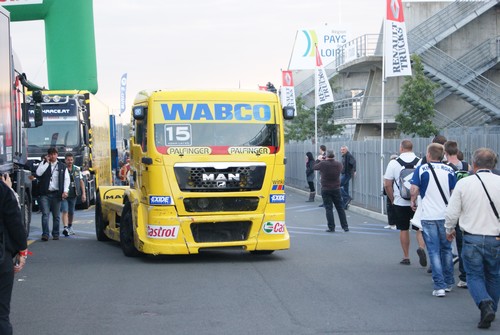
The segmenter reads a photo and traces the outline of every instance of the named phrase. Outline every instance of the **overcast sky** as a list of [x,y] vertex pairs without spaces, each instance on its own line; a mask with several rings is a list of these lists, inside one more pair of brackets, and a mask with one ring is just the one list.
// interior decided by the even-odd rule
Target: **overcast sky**
[[[281,83],[281,69],[287,69],[297,30],[318,28],[326,24],[345,27],[352,38],[369,33],[378,33],[384,16],[385,0],[183,0],[93,0],[99,89],[97,96],[113,110],[119,110],[119,87],[122,74],[128,73],[127,96],[127,108],[129,108],[137,92],[143,89],[216,88],[244,88],[255,89],[271,80],[278,88]],[[13,23],[12,34],[14,49],[20,59],[24,71],[30,80],[40,85],[47,85],[43,21]]]

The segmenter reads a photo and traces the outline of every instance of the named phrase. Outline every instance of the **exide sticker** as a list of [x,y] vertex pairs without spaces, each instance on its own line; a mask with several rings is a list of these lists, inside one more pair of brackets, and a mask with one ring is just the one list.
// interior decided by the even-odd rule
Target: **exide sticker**
[[281,221],[270,221],[263,224],[263,231],[268,234],[284,234],[285,230],[285,223]]
[[271,194],[270,197],[270,203],[285,203],[285,194]]
[[147,234],[149,238],[164,239],[176,239],[178,235],[179,227],[180,226],[164,226],[148,225],[147,228]]
[[149,201],[150,205],[172,205],[172,198],[169,196],[155,196],[153,195],[149,197]]

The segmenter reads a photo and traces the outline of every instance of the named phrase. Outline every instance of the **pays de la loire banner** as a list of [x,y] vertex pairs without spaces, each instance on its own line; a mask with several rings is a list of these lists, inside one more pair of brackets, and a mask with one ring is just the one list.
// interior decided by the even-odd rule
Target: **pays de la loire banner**
[[327,25],[323,27],[314,29],[302,29],[297,31],[295,42],[290,63],[289,70],[306,70],[315,69],[316,65],[315,58],[316,57],[315,48],[317,46],[321,57],[325,65],[330,63],[336,58],[337,49],[348,41],[348,37],[347,30],[341,27],[333,25]]

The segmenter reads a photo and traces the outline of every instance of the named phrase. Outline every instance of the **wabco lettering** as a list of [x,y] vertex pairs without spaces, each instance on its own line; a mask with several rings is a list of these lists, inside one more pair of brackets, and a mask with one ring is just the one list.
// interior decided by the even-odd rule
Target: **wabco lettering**
[[271,194],[270,197],[270,203],[285,203],[285,194]]
[[164,239],[176,239],[178,235],[179,227],[177,226],[160,226],[148,225],[147,228],[147,234],[149,238]]
[[149,201],[151,205],[170,205],[172,204],[172,200],[170,196],[150,196],[150,201]]
[[205,103],[191,104],[193,103],[183,104],[173,103],[175,104],[161,104],[164,119],[168,121],[177,120],[193,120],[216,121],[227,121],[231,120],[242,121],[249,121],[253,120],[258,121],[271,121],[271,109],[269,105],[259,104],[251,105],[253,104],[215,104],[212,106]]
[[283,222],[277,222],[272,221],[264,223],[263,227],[263,231],[268,234],[284,234],[285,230],[285,223]]
[[202,177],[203,181],[239,181],[240,179],[240,175],[239,173],[235,174],[232,174],[230,173],[226,175],[224,174],[203,174]]

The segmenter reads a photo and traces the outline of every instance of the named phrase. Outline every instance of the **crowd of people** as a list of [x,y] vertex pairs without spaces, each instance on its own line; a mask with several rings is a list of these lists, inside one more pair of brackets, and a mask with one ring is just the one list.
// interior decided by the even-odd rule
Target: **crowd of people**
[[[457,141],[447,141],[445,137],[438,134],[428,146],[424,157],[418,157],[413,151],[413,143],[406,139],[400,142],[399,154],[392,155],[384,174],[384,193],[387,198],[387,228],[399,230],[399,237],[403,255],[400,265],[410,265],[410,229],[415,231],[419,264],[431,273],[433,285],[432,296],[443,297],[455,287],[468,289],[480,313],[478,328],[489,328],[498,308],[500,293],[500,218],[498,213],[500,209],[500,173],[495,168],[498,162],[498,155],[489,148],[479,148],[474,152],[471,164],[463,160]],[[306,179],[310,190],[308,202],[315,200],[314,171],[319,171],[322,202],[320,206],[326,209],[327,232],[335,232],[333,205],[336,210],[343,230],[349,231],[345,212],[352,199],[349,193],[349,182],[356,174],[356,161],[345,145],[341,147],[342,160],[336,162],[334,152],[321,145],[315,161],[311,152],[306,152]],[[455,286],[454,262],[459,262],[458,281]],[[452,245],[456,244],[456,255]]]

